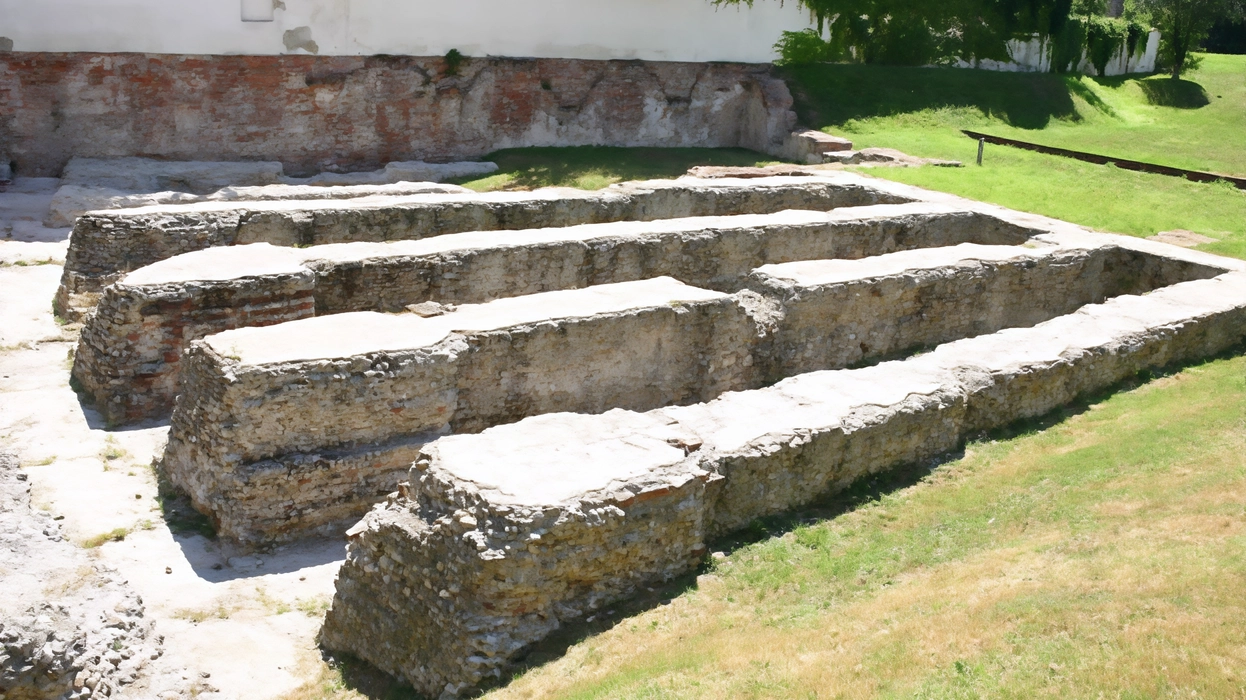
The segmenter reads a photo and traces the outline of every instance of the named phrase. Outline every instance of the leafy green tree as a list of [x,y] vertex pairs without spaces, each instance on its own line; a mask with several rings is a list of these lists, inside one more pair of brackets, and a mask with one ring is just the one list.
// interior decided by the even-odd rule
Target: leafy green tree
[[1246,16],[1246,0],[1139,0],[1140,9],[1150,12],[1152,20],[1161,32],[1161,57],[1169,67],[1173,78],[1178,79],[1185,70],[1194,66],[1195,60],[1192,52],[1206,37],[1216,22],[1225,19],[1234,19]]
[[[1036,34],[1045,37],[1059,34],[1065,27],[1074,8],[1074,0],[798,0],[817,20],[817,36],[830,35],[825,60],[850,60],[868,63],[915,65],[938,62],[955,58],[1008,60],[1007,42],[1011,39],[1024,39]],[[753,0],[711,0],[716,4],[752,4]],[[798,42],[801,48],[813,48],[809,42],[796,37],[788,40]]]

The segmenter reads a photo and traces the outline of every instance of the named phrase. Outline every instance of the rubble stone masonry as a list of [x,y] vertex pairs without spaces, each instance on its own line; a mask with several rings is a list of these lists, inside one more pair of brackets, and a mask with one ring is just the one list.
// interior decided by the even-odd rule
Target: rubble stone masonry
[[728,391],[756,388],[800,372],[838,368],[893,356],[962,337],[1035,324],[1116,295],[1219,274],[1222,269],[1125,251],[1100,238],[1054,234],[1030,247],[966,244],[845,261],[822,261],[771,266],[755,274],[756,288],[730,297],[661,278],[504,299],[431,318],[351,313],[220,333],[193,343],[185,361],[183,389],[174,414],[163,468],[217,524],[225,537],[256,546],[335,527],[392,488],[420,443],[438,431],[472,432],[537,414],[564,411],[598,413],[614,408],[644,409],[703,401]]
[[824,258],[854,259],[901,250],[942,247],[960,243],[1021,244],[1035,231],[983,214],[938,204],[917,203],[836,209],[829,212],[791,211],[774,214],[609,223],[511,232],[474,232],[406,242],[334,244],[301,249],[258,244],[207,249],[159,262],[131,274],[106,289],[94,313],[89,315],[75,356],[74,375],[112,425],[166,415],[172,408],[181,353],[194,339],[233,328],[268,325],[318,315],[357,311],[396,312],[416,303],[471,304],[511,296],[668,276],[694,286],[732,293],[744,288],[751,270],[765,264]]
[[1123,296],[1026,329],[1013,329],[947,344],[928,354],[866,368],[803,374],[766,389],[727,394],[712,402],[639,414],[620,410],[594,416],[560,414],[540,416],[472,435],[446,437],[426,447],[400,491],[348,532],[352,540],[321,635],[323,646],[358,656],[432,696],[454,696],[502,679],[513,657],[563,624],[610,604],[642,587],[688,572],[705,555],[707,539],[743,527],[756,517],[787,511],[870,473],[946,453],[972,433],[1039,415],[1147,369],[1208,357],[1241,341],[1246,333],[1246,274],[1239,272],[1180,284],[1142,296]]
[[166,205],[85,214],[75,222],[56,304],[61,315],[73,315],[94,304],[96,294],[125,273],[177,255],[212,247],[264,242],[282,246],[307,246],[349,242],[412,240],[468,231],[532,229],[618,221],[648,221],[682,217],[772,213],[790,209],[828,210],[843,207],[914,201],[850,174],[840,173],[821,177],[781,177],[747,180],[682,178],[678,180],[624,183],[593,192],[555,188],[527,192],[371,197],[348,200],[207,203],[187,205]]
[[5,144],[21,175],[55,177],[72,157],[140,156],[173,160],[257,160],[282,162],[290,175],[310,175],[322,171],[374,170],[392,161],[471,159],[501,148],[566,145],[745,147],[767,152],[781,144],[795,125],[790,92],[766,65],[473,57],[452,68],[441,58],[401,56],[226,56],[119,53],[28,53],[0,51],[0,144]]

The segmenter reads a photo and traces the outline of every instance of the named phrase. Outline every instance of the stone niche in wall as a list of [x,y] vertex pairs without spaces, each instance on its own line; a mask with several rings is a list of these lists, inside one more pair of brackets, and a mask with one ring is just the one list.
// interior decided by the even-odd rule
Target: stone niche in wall
[[471,58],[452,68],[443,58],[380,56],[221,56],[17,52],[0,57],[0,143],[6,143],[20,173],[30,176],[56,176],[71,157],[143,156],[179,160],[275,160],[284,163],[287,174],[373,169],[392,161],[471,159],[503,147],[590,145],[677,147],[745,147],[775,153],[796,124],[790,92],[765,64]]

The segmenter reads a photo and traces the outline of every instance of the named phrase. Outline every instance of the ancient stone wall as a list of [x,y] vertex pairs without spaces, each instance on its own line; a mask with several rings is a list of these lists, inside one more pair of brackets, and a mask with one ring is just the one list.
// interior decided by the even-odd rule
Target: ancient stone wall
[[[1149,290],[1148,281],[1207,278],[1223,270],[1121,250],[1103,241],[1058,243],[1060,233],[1029,247],[968,244],[843,261],[791,263],[753,274],[756,290],[729,296],[682,285],[666,278],[504,299],[431,318],[354,313],[220,333],[193,344],[185,359],[183,392],[174,415],[163,468],[219,526],[223,535],[255,544],[297,536],[303,529],[338,526],[324,517],[368,505],[368,494],[357,491],[359,475],[370,472],[367,484],[386,484],[377,470],[398,473],[419,441],[438,431],[473,432],[528,416],[561,411],[600,413],[615,407],[643,409],[702,401],[729,391],[756,388],[796,373],[845,367],[1007,327],[1034,325],[1114,294]],[[1135,271],[1121,268],[1133,260],[1151,262]],[[355,483],[340,480],[342,471],[355,474]]]
[[468,159],[511,147],[570,145],[746,147],[765,152],[781,144],[796,123],[787,86],[764,65],[549,59],[471,58],[452,68],[442,59],[401,56],[200,56],[192,55],[0,52],[0,139],[23,176],[56,176],[71,157],[141,156],[177,160],[279,160],[292,176],[322,171],[373,170],[391,161]]
[[[345,314],[264,328],[229,331],[196,343],[186,357],[183,393],[175,410],[163,468],[214,519],[224,536],[251,543],[287,538],[336,522],[325,520],[343,502],[358,515],[397,483],[393,476],[409,465],[409,441],[447,430],[471,431],[541,413],[566,410],[596,413],[618,406],[644,408],[700,401],[752,382],[748,340],[760,332],[744,307],[731,297],[660,279],[500,300],[439,317]],[[358,469],[361,460],[390,477],[383,490],[360,500],[352,483],[336,481],[334,470],[311,456],[334,450],[350,452],[352,459],[339,459],[337,468]],[[293,497],[272,500],[273,492],[259,492],[249,475],[283,470]]]
[[90,214],[80,217],[74,226],[56,306],[66,316],[94,305],[96,294],[123,274],[179,254],[220,246],[262,242],[285,246],[307,246],[346,242],[416,240],[445,234],[473,231],[530,229],[616,221],[646,221],[683,217],[773,213],[789,209],[827,210],[840,207],[912,202],[883,188],[864,186],[860,179],[839,174],[825,177],[767,178],[763,181],[686,179],[622,184],[594,192],[553,188],[530,192],[371,198],[346,201],[223,203],[152,207]]
[[596,416],[545,415],[472,435],[445,437],[426,448],[403,489],[348,532],[352,539],[320,640],[328,649],[352,653],[409,682],[421,693],[454,695],[502,678],[512,656],[562,624],[628,595],[639,587],[687,572],[706,552],[705,538],[740,528],[756,517],[792,509],[864,475],[949,451],[971,433],[1040,414],[1141,371],[1216,354],[1246,338],[1246,275],[1238,271],[1209,280],[1183,283],[1142,296],[1123,296],[1041,324],[945,344],[932,353],[867,368],[803,374],[762,390],[728,394],[710,403],[637,414],[619,410]]
[[1214,277],[1225,269],[1155,256],[1114,246],[1096,246],[1074,240],[1053,249],[1052,244],[1066,238],[1057,234],[1036,237],[1029,247],[987,246],[970,243],[932,249],[918,249],[856,260],[816,260],[764,266],[753,273],[749,287],[778,302],[783,315],[771,342],[759,355],[762,376],[773,382],[796,374],[871,362],[1006,328],[1027,327],[1118,295],[1143,293],[1184,281]]
[[172,407],[181,352],[194,339],[233,328],[265,325],[312,316],[307,295],[315,296],[315,315],[357,311],[400,311],[409,305],[429,301],[453,304],[478,303],[504,297],[666,276],[694,286],[728,292],[740,291],[752,269],[765,264],[824,258],[860,258],[904,249],[942,247],[969,241],[982,244],[1017,244],[1036,231],[978,213],[936,204],[916,203],[835,209],[829,212],[791,211],[776,214],[623,222],[511,232],[480,232],[385,244],[352,243],[297,249],[258,244],[207,249],[151,265],[106,288],[95,313],[88,317],[75,358],[74,375],[110,423],[117,424],[165,415]]

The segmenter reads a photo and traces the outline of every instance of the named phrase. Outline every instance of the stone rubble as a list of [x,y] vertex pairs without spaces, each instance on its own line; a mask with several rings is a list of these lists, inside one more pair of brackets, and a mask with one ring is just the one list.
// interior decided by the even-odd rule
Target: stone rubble
[[14,457],[0,453],[0,589],[5,593],[0,599],[0,698],[7,700],[62,700],[135,696],[130,691],[143,680],[147,665],[162,654],[162,639],[153,632],[153,623],[145,618],[143,602],[115,572],[92,562],[89,556],[62,536],[60,526],[48,513],[31,508],[29,486]]
[[353,654],[411,683],[420,693],[452,697],[501,680],[511,660],[559,626],[652,584],[688,572],[706,555],[706,540],[745,526],[755,518],[791,509],[870,473],[951,451],[968,435],[1052,410],[1143,371],[1208,357],[1246,338],[1246,273],[1234,272],[1211,279],[1180,283],[1142,296],[1123,296],[1038,324],[944,344],[931,353],[861,369],[817,372],[796,376],[766,389],[727,394],[708,403],[640,413],[617,410],[594,416],[559,414],[537,416],[476,434],[445,437],[425,447],[403,487],[348,532],[351,543],[320,638],[326,648]]

